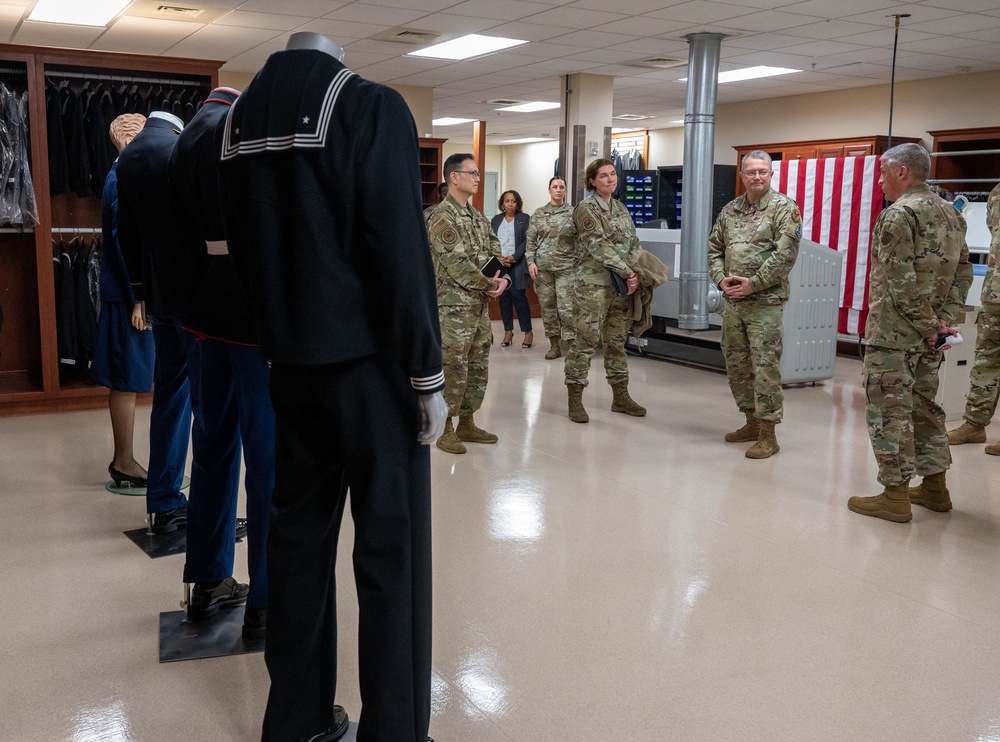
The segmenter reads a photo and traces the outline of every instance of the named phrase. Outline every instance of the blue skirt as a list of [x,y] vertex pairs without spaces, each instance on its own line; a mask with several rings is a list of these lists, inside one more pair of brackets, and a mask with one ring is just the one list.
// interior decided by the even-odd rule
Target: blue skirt
[[142,393],[152,391],[155,355],[152,331],[137,331],[131,324],[132,308],[125,302],[102,301],[94,350],[89,376],[93,382],[116,391]]

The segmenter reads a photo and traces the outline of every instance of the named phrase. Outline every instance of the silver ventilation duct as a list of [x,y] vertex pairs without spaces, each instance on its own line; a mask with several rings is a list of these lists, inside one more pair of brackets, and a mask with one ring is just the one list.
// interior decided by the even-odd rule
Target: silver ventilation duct
[[715,110],[721,42],[725,34],[711,33],[688,34],[689,48],[687,92],[684,137],[683,176],[684,207],[681,229],[679,329],[708,330],[710,286],[707,247],[712,215]]

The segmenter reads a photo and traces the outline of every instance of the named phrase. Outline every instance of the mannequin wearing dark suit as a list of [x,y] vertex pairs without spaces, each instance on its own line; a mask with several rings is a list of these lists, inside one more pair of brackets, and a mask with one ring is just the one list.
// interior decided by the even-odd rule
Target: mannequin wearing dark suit
[[186,499],[181,492],[191,428],[192,405],[186,358],[192,338],[179,325],[185,296],[176,292],[177,279],[170,258],[179,242],[171,209],[168,174],[170,154],[183,126],[176,118],[156,111],[120,156],[117,169],[119,193],[118,228],[119,243],[136,300],[145,303],[147,314],[153,318],[153,336],[156,353],[153,400],[150,416],[150,455],[148,468],[146,501],[148,513],[154,514],[154,530],[161,521],[170,531],[186,523],[186,517],[157,519],[186,507]]
[[[514,216],[514,238],[515,242],[514,263],[508,270],[511,281],[510,289],[499,296],[499,303],[504,330],[508,332],[513,331],[513,315],[516,310],[519,327],[523,333],[532,332],[530,306],[526,296],[526,289],[532,285],[525,256],[526,248],[526,235],[530,219],[528,215],[518,211]],[[498,233],[500,226],[505,218],[504,213],[499,213],[490,220],[494,233]]]
[[265,356],[271,361],[271,396],[276,418],[276,478],[269,535],[266,663],[272,681],[262,731],[262,742],[332,739],[337,672],[335,561],[340,524],[349,491],[355,524],[354,567],[358,597],[361,712],[357,741],[426,742],[430,715],[431,643],[430,480],[429,442],[442,433],[446,412],[434,275],[422,214],[416,130],[406,104],[394,90],[362,79],[342,65],[335,42],[312,33],[292,34],[287,49],[273,54],[232,108],[222,131],[220,171],[230,252],[249,297]]
[[[233,575],[234,527],[238,497],[241,447],[246,465],[249,591],[244,626],[244,638],[263,638],[267,590],[266,545],[270,506],[274,482],[274,414],[268,394],[270,372],[258,345],[248,305],[226,248],[218,172],[218,130],[240,92],[227,87],[214,90],[176,141],[170,163],[171,185],[182,242],[177,249],[192,253],[188,263],[203,266],[203,272],[190,274],[188,280],[197,287],[183,326],[198,339],[188,372],[201,404],[192,432],[194,450],[199,453],[193,464],[184,582],[218,581]],[[203,260],[210,249],[215,253]]]

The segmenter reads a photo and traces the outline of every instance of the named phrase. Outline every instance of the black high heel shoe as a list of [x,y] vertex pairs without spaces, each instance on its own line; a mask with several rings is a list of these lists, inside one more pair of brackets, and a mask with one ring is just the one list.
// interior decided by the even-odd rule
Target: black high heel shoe
[[509,347],[512,345],[513,337],[513,332],[505,332],[504,338],[501,344],[502,347]]
[[522,349],[529,349],[532,347],[533,339],[533,331],[529,331],[525,333],[524,340],[522,344]]
[[109,474],[114,482],[116,487],[126,487],[145,488],[147,485],[147,479],[144,477],[138,477],[125,474],[115,469],[112,462],[108,467]]

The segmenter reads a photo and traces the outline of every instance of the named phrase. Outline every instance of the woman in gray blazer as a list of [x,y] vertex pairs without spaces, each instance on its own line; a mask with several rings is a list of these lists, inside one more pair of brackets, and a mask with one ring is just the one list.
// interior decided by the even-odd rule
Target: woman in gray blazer
[[510,289],[500,295],[499,302],[504,330],[503,347],[509,347],[513,340],[513,316],[516,311],[520,329],[524,334],[522,348],[527,349],[532,346],[533,338],[529,304],[525,292],[532,283],[525,258],[527,229],[529,224],[529,216],[523,212],[523,200],[516,190],[508,190],[501,195],[498,203],[501,213],[494,216],[490,222],[500,241],[502,256],[501,261],[507,268],[511,282]]

